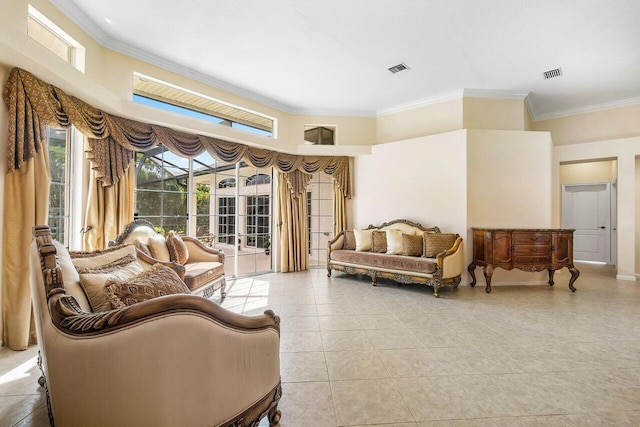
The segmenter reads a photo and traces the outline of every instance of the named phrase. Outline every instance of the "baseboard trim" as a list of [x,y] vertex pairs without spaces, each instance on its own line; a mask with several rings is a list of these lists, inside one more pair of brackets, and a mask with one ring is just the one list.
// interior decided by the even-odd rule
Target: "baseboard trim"
[[617,280],[634,281],[636,281],[636,276],[626,275],[617,274],[616,277]]

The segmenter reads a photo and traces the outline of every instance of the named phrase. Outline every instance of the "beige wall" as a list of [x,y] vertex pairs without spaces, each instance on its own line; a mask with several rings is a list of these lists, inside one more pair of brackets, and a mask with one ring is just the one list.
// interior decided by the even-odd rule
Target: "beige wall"
[[523,100],[509,99],[487,99],[481,98],[465,97],[463,104],[463,128],[468,129],[487,129],[510,130],[525,130],[525,115],[528,115],[525,104]]
[[375,146],[371,155],[357,157],[354,162],[354,195],[351,203],[353,207],[353,216],[352,227],[357,228],[366,228],[370,223],[375,225],[395,219],[406,219],[417,222],[427,227],[437,225],[444,231],[465,234],[466,226],[466,185],[466,131],[456,131],[447,133],[395,142]]
[[560,184],[602,183],[615,181],[617,177],[617,160],[600,161],[560,164]]
[[347,145],[370,146],[376,143],[376,121],[375,117],[346,117],[324,116],[292,115],[289,122],[290,124],[289,134],[292,140],[298,144],[304,144],[304,126],[312,124],[319,125],[331,125],[336,126],[336,131],[334,135],[336,146]]
[[535,121],[533,125],[534,130],[545,131],[550,131],[555,145],[561,145],[610,140],[631,137],[640,136],[640,104],[587,113],[551,119]]
[[463,121],[463,99],[461,98],[424,106],[408,110],[379,116],[376,121],[377,144],[381,144],[396,141],[404,140],[462,129]]
[[[472,242],[471,227],[546,228],[551,226],[551,175],[552,145],[549,134],[545,132],[493,131],[489,130],[468,130],[467,178],[468,194],[467,212],[468,226],[466,241]],[[538,283],[546,281],[546,274],[538,273],[527,273],[515,270],[509,271],[498,269],[494,274],[492,283],[509,282],[531,282]],[[472,258],[472,245],[466,244],[467,260]],[[479,267],[476,272],[477,281],[484,283],[484,278]]]

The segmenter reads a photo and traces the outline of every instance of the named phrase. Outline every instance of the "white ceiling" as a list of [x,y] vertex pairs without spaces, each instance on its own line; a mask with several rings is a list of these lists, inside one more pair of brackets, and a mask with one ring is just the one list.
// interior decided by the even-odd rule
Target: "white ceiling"
[[[528,103],[536,119],[640,102],[640,0],[234,0],[112,0],[106,1],[50,0],[104,46],[291,112],[313,114],[374,115],[449,97],[469,88],[466,93],[521,98],[528,94]],[[544,81],[542,72],[561,67],[564,75]],[[412,69],[393,75],[386,68],[404,62]]]

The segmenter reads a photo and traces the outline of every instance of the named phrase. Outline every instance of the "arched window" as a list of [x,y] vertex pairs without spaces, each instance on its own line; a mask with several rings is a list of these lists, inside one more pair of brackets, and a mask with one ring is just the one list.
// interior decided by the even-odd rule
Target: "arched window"
[[247,178],[245,184],[247,186],[254,185],[267,184],[271,183],[271,178],[269,175],[263,174],[256,174]]
[[235,178],[225,178],[218,183],[218,188],[232,188],[236,187],[236,182]]

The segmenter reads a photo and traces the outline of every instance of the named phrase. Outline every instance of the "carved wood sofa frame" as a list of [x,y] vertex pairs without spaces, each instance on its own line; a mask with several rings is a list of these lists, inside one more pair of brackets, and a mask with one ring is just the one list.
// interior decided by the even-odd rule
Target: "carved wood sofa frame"
[[[171,367],[185,384],[173,384],[182,388],[197,387],[193,378],[201,377],[204,386],[189,395],[174,396],[167,401],[166,392],[156,381],[137,372],[125,379],[112,378],[123,374],[115,371],[111,376],[97,360],[83,360],[89,347],[99,345],[99,351],[105,351],[115,358],[123,349],[118,347],[118,336],[140,329],[144,343],[134,350],[151,365],[156,366],[159,359],[175,357],[175,352],[149,354],[143,347],[152,339],[151,334],[156,335],[161,345],[172,346],[172,338],[161,330],[149,330],[149,324],[156,323],[158,327],[167,322],[193,319],[214,335],[218,333],[240,337],[257,336],[252,348],[263,346],[267,338],[273,342],[273,335],[277,335],[277,347],[268,356],[277,368],[277,382],[243,412],[231,415],[216,426],[250,427],[258,425],[261,419],[267,416],[271,425],[277,424],[282,416],[278,406],[282,391],[279,375],[279,352],[280,318],[269,309],[259,316],[245,316],[226,310],[213,301],[197,296],[184,294],[163,296],[119,309],[103,312],[89,313],[82,310],[74,297],[66,294],[63,273],[49,227],[45,225],[38,225],[33,228],[34,243],[31,250],[32,268],[39,262],[41,271],[32,271],[32,296],[40,350],[38,363],[43,375],[39,381],[46,391],[50,422],[52,427],[59,411],[62,425],[117,425],[106,414],[123,412],[117,423],[122,423],[123,417],[135,416],[134,425],[175,425],[165,419],[171,416],[188,424],[194,422],[193,408],[198,408],[197,423],[210,425],[206,418],[211,416],[211,407],[204,402],[210,402],[214,385],[208,382],[206,372],[217,361],[208,359],[205,366],[189,367],[177,362]],[[130,407],[110,407],[118,393],[109,386],[122,388],[135,387],[139,394],[124,403]],[[156,407],[159,402],[164,402],[155,415],[141,409],[139,399]],[[69,402],[68,393],[59,392],[66,387],[90,402]],[[242,372],[246,376],[266,376],[258,365]],[[86,370],[98,372],[98,377],[109,382],[97,384],[86,376]],[[87,403],[102,410],[101,416],[91,413]],[[248,378],[244,382],[255,388],[256,380]],[[227,389],[217,391],[218,395],[228,393]],[[195,345],[193,349],[185,348],[185,352],[199,349]],[[208,338],[200,335],[198,343]],[[147,394],[139,395],[141,386]],[[161,376],[165,374],[161,371],[155,374]],[[84,369],[85,375],[79,372]]]
[[[192,290],[192,294],[202,296],[206,298],[213,296],[216,290],[220,288],[220,302],[222,302],[226,296],[226,279],[223,271],[222,275],[213,278],[203,285],[197,288]],[[127,243],[127,239],[138,227],[147,227],[155,231],[154,225],[150,222],[144,219],[136,219],[128,224],[123,231],[113,240],[109,242],[109,247]],[[205,245],[197,239],[189,236],[181,236],[182,240],[189,246],[191,251],[196,250],[201,253],[218,256],[224,267],[225,255],[222,250],[211,248]],[[160,263],[168,266],[175,270],[181,278],[184,278],[186,271],[185,266],[172,261],[163,261],[153,258],[138,250],[137,253],[138,258],[145,263],[150,264]]]
[[[364,265],[346,265],[336,262],[331,259],[331,252],[342,247],[341,239],[344,242],[344,230],[328,242],[327,257],[327,276],[331,277],[332,269],[340,271],[349,274],[358,274],[371,276],[372,286],[377,286],[377,278],[381,277],[390,279],[400,283],[411,284],[409,283],[424,284],[434,287],[434,297],[439,298],[441,287],[451,286],[457,288],[461,281],[462,265],[462,255],[461,251],[462,239],[457,233],[455,236],[455,243],[450,249],[437,254],[436,259],[437,267],[435,272],[430,275],[417,275],[413,272],[399,273]],[[420,224],[403,219],[399,219],[383,223],[379,226],[369,225],[366,229],[381,229],[386,228],[395,224],[405,224],[425,232],[441,233],[439,227],[425,228]],[[460,268],[456,268],[456,275],[452,277],[443,277],[446,260],[453,255],[460,257]]]

